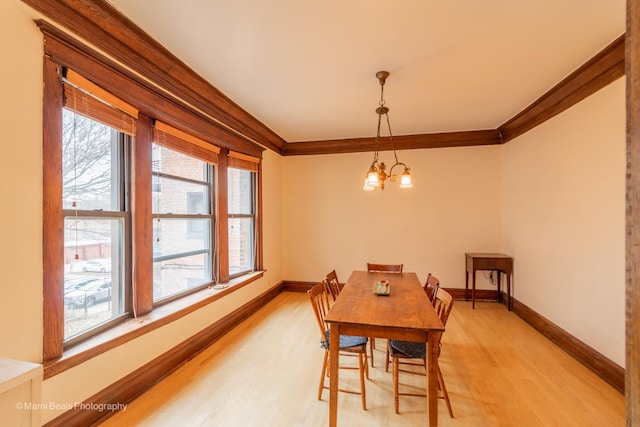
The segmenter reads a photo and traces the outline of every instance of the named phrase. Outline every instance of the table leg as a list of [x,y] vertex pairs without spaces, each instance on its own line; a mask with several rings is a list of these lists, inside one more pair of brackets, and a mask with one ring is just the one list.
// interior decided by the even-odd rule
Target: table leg
[[329,414],[329,427],[337,427],[337,416],[338,384],[339,345],[340,330],[339,326],[334,323],[330,323],[330,344],[329,367],[330,371],[329,375],[330,391]]
[[469,300],[468,291],[469,271],[470,270],[466,269],[465,278],[465,301],[467,301]]
[[506,275],[507,277],[507,301],[508,311],[511,311],[512,309],[511,287],[511,275],[508,271]]
[[472,271],[472,289],[471,293],[472,305],[472,309],[476,308],[475,307],[475,298],[476,278],[476,272],[475,267]]
[[438,352],[438,337],[442,333],[432,332],[428,334],[427,349],[427,382],[426,387],[428,391],[427,398],[429,422],[429,426],[437,426],[438,408],[438,385],[437,374]]
[[502,302],[501,285],[501,276],[502,272],[500,270],[496,270],[497,280],[497,292],[498,290],[497,298],[497,302],[500,303]]

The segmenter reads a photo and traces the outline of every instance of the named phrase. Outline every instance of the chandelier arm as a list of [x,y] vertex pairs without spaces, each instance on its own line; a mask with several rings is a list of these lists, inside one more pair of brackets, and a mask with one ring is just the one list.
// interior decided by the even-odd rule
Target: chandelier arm
[[397,176],[393,174],[393,169],[397,166],[402,166],[407,170],[409,170],[405,163],[400,162],[396,162],[389,170],[388,176],[393,182]]

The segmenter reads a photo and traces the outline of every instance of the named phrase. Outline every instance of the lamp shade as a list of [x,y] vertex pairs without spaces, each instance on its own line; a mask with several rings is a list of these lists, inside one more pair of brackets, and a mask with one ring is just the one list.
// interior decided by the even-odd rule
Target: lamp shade
[[378,187],[380,184],[379,177],[378,173],[373,166],[372,166],[368,172],[366,178],[366,182],[368,186],[373,187]]
[[366,191],[371,191],[375,190],[376,187],[372,186],[369,185],[366,177],[365,176],[363,188]]
[[405,168],[404,172],[401,174],[399,187],[402,188],[409,188],[413,187],[413,186],[410,173],[408,168]]

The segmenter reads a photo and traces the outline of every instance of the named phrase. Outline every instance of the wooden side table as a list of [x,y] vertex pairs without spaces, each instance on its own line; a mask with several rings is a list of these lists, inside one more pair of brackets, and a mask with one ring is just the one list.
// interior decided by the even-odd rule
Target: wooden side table
[[498,302],[501,302],[502,295],[501,292],[501,273],[505,273],[507,280],[507,302],[508,310],[512,311],[511,286],[511,277],[513,273],[513,258],[507,255],[496,253],[465,253],[466,263],[465,298],[468,301],[469,274],[471,273],[472,277],[472,287],[471,292],[472,308],[475,308],[475,293],[476,271],[481,270],[485,270],[498,271],[497,283],[498,293]]

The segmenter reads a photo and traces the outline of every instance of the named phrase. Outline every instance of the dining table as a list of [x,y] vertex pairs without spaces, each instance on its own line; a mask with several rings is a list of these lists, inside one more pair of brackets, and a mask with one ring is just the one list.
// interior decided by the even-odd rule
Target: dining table
[[[325,318],[330,330],[329,380],[330,384],[329,425],[333,427],[337,425],[338,404],[339,358],[339,335],[349,335],[425,342],[427,346],[427,372],[426,379],[428,419],[428,425],[437,427],[438,403],[437,364],[439,336],[444,332],[444,327],[423,289],[416,272],[390,273],[353,271]],[[385,281],[389,282],[385,288],[379,285]]]

